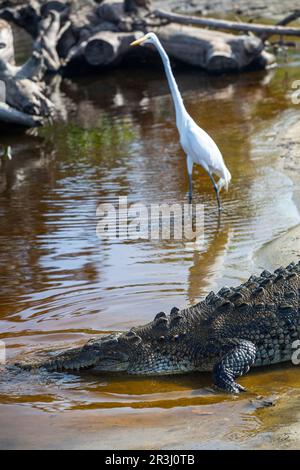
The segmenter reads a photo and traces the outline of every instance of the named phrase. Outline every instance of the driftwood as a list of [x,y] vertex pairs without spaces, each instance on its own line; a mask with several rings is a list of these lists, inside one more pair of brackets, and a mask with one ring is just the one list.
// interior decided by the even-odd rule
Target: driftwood
[[300,18],[300,10],[295,10],[295,11],[289,14],[281,20],[275,24],[278,26],[285,26],[290,23]]
[[267,54],[264,50],[262,40],[253,36],[237,36],[225,33],[183,26],[167,25],[158,29],[157,33],[170,56],[185,63],[203,68],[209,71],[236,70],[243,69],[254,65],[254,61],[257,61],[256,66],[266,66],[271,64],[274,60],[273,56]]
[[12,30],[6,22],[0,20],[0,55],[2,60],[10,64],[14,64],[15,63],[14,59],[14,55],[13,38]]
[[[149,0],[104,0],[97,2],[90,0],[79,0],[40,2],[36,0],[29,0],[26,5],[5,7],[0,13],[3,16],[10,16],[17,24],[22,25],[32,34],[35,40],[34,49],[43,55],[44,63],[48,71],[53,72],[61,71],[69,75],[84,73],[92,68],[103,68],[118,64],[131,55],[129,44],[141,34],[154,30],[163,42],[167,52],[174,60],[179,60],[184,63],[204,68],[210,71],[239,70],[250,67],[263,68],[275,59],[264,51],[263,43],[259,38],[243,36],[235,36],[221,32],[215,32],[190,26],[182,27],[166,24],[166,18],[160,18],[157,12],[153,15],[149,13],[150,4]],[[145,50],[141,48],[134,51],[135,60],[145,58]],[[180,15],[167,14],[176,20]],[[31,17],[30,26],[28,21]]]
[[155,17],[163,19],[173,23],[179,23],[177,24],[200,26],[211,27],[215,29],[229,30],[234,31],[251,32],[259,35],[263,34],[289,36],[300,36],[300,28],[290,27],[265,25],[252,23],[235,22],[210,18],[205,18],[182,15],[161,10],[156,10],[152,13]]
[[84,49],[84,54],[85,58],[90,65],[97,66],[105,66],[111,64],[115,64],[121,61],[124,56],[130,51],[130,43],[137,39],[139,35],[138,33],[115,33],[107,31],[96,34],[89,39]]
[[42,18],[39,24],[39,29],[38,36],[34,44],[34,50],[38,51],[43,57],[44,66],[47,72],[58,72],[61,67],[61,60],[58,54],[57,45],[60,39],[68,28],[70,23],[68,22],[62,26],[61,23],[61,18],[59,12],[55,10],[51,10],[47,15],[48,16]]
[[8,124],[16,124],[30,127],[39,125],[44,117],[51,115],[52,111],[52,104],[44,93],[44,83],[39,80],[43,66],[43,57],[35,51],[26,63],[22,66],[16,66],[14,58],[13,39],[11,28],[4,20],[0,20],[0,40],[1,44],[0,53],[0,81],[1,85],[0,92],[0,120]]
[[[276,26],[285,26],[290,23],[300,18],[300,10],[295,10],[295,11],[291,13],[286,16],[281,20],[276,23]],[[271,34],[267,32],[267,33],[262,34],[261,37],[265,42],[272,34]]]
[[[197,27],[192,26],[190,17],[158,11],[153,14],[150,9],[150,0],[54,0],[50,1],[38,0],[21,1],[6,0],[0,11],[0,17],[14,22],[33,36],[33,51],[28,61],[21,66],[15,65],[12,29],[5,20],[0,20],[0,121],[10,125],[14,124],[31,127],[41,124],[45,118],[53,116],[54,107],[48,96],[53,95],[57,112],[63,119],[67,116],[60,100],[58,74],[77,74],[79,70],[84,73],[91,69],[100,69],[117,65],[122,61],[145,59],[145,48],[130,48],[130,43],[142,35],[150,31],[156,32],[170,57],[174,60],[214,72],[222,72],[226,70],[241,70],[249,68],[265,68],[276,59],[265,51],[262,37],[251,35],[235,35],[198,27],[200,21],[213,21],[213,27],[224,27],[224,21],[195,18]],[[283,29],[286,36],[291,29],[295,35],[295,29],[282,26],[295,18],[295,14],[284,19],[281,25],[273,26],[264,26],[264,32]],[[170,20],[178,23],[178,17],[189,25],[180,25],[170,24]],[[46,77],[51,72],[53,79],[51,84],[45,85]],[[261,25],[246,25],[246,31],[250,31]],[[237,23],[225,22],[228,26]],[[148,58],[154,57],[151,50]]]

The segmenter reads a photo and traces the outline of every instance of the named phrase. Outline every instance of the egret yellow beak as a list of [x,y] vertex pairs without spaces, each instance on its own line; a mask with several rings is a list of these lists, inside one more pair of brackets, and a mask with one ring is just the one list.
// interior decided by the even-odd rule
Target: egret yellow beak
[[134,41],[129,45],[131,46],[137,46],[144,42],[144,40],[148,39],[147,38],[146,35],[141,38]]

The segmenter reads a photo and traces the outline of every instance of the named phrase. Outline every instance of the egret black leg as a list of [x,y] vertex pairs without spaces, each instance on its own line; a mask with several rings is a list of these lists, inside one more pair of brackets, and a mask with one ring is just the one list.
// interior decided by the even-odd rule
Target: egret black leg
[[187,167],[189,179],[189,204],[193,203],[192,202],[193,191],[192,182],[193,163],[192,159],[189,156],[188,155],[187,158]]
[[193,191],[192,182],[192,174],[189,174],[189,204],[193,203],[192,202]]
[[212,175],[212,174],[209,173],[210,178],[213,184],[215,192],[216,192],[217,201],[218,205],[218,210],[221,211],[223,210],[222,207],[220,199],[219,190],[217,185]]

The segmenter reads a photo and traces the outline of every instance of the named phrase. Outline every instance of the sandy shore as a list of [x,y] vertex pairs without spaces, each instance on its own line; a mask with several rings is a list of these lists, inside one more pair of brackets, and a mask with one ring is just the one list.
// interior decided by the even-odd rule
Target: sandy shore
[[210,0],[154,0],[153,5],[158,8],[161,8],[189,13],[194,13],[206,15],[236,13],[234,14],[249,16],[257,18],[280,19],[284,17],[289,12],[299,8],[299,0],[285,0],[284,2],[279,0],[274,0],[271,2],[267,0],[251,0],[250,2],[246,0]]
[[[293,198],[299,210],[300,207],[300,194],[299,185],[300,163],[300,120],[284,129],[277,135],[274,141],[274,151],[280,154],[282,165],[282,169],[294,183],[295,188]],[[300,259],[300,224],[291,229],[274,240],[267,244],[258,251],[255,257],[256,264],[269,269],[273,269],[281,265],[285,266],[290,262],[295,261]]]
[[[300,449],[300,427],[299,423],[300,411],[298,392],[296,386],[294,390],[289,392],[288,399],[282,398],[275,407],[262,410],[259,414],[259,418],[262,424],[261,432],[268,432],[272,429],[271,447],[275,449]],[[277,153],[281,158],[281,171],[290,178],[294,185],[293,200],[300,212],[300,189],[299,185],[300,163],[300,119],[296,114],[293,118],[292,123],[287,119],[281,130],[275,137],[271,145],[271,150]],[[255,264],[261,268],[272,270],[280,266],[285,266],[291,262],[300,260],[300,224],[299,224],[265,245],[257,252],[254,258]],[[296,374],[299,372],[291,368],[291,374]]]

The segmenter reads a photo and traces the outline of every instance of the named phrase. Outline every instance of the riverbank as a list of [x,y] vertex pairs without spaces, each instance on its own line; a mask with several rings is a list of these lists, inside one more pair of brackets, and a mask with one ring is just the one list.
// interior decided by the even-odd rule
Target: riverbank
[[236,0],[214,0],[210,1],[206,0],[162,0],[156,0],[152,3],[158,7],[170,10],[196,14],[207,15],[233,14],[258,18],[272,19],[281,20],[288,12],[299,9],[299,0],[288,0],[283,2],[279,0],[275,0],[272,2],[265,0],[251,0],[251,2],[244,0],[234,1]]
[[[298,208],[300,208],[300,190],[298,185],[299,181],[300,163],[300,121],[296,122],[289,126],[289,120],[286,127],[283,127],[280,133],[276,135],[272,145],[273,151],[280,154],[282,170],[290,178],[294,185],[293,200]],[[271,270],[281,265],[285,266],[291,262],[296,261],[300,259],[300,224],[299,224],[265,245],[255,254],[255,262],[261,267],[267,268]]]

